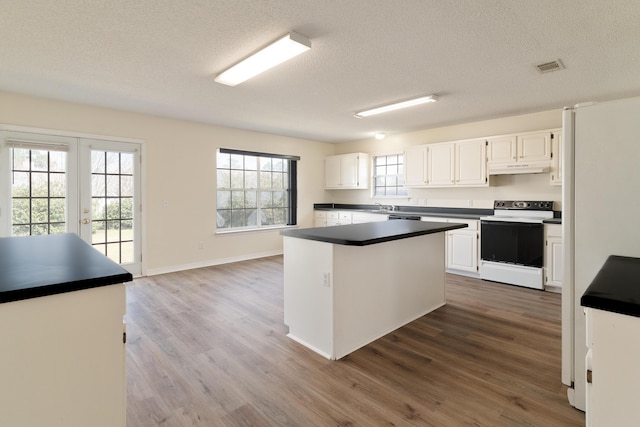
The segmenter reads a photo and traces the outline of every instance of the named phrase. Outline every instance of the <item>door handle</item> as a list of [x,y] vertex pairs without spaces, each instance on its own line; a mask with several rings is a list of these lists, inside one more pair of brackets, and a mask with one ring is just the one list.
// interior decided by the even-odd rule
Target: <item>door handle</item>
[[86,218],[85,217],[82,221],[82,224],[86,224],[85,225],[90,223],[90,220]]

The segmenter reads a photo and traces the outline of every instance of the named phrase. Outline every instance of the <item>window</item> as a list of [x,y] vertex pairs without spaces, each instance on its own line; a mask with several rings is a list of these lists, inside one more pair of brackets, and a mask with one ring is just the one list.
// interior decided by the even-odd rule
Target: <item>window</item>
[[66,170],[67,154],[63,146],[53,149],[45,148],[11,146],[12,173],[11,194],[12,207],[11,236],[23,236],[64,233],[66,229]]
[[297,184],[296,179],[298,157],[224,149],[220,149],[217,154],[217,215],[216,222],[218,230],[251,229],[291,225],[296,225]]
[[407,190],[404,187],[403,164],[403,154],[395,154],[393,155],[378,156],[374,157],[374,171],[373,182],[374,196],[390,197],[397,196],[408,196]]
[[133,262],[134,258],[133,202],[134,198],[134,153],[103,151],[91,150],[92,202],[92,243],[93,247],[119,264]]

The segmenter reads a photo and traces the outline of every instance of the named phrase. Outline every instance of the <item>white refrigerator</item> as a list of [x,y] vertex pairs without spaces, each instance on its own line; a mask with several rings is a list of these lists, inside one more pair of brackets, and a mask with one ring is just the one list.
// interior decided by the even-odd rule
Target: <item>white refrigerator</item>
[[573,108],[566,108],[563,113],[563,158],[562,225],[564,240],[563,254],[565,269],[562,296],[562,382],[569,386],[568,395],[569,402],[578,409],[585,410],[586,403],[585,388],[586,379],[585,358],[586,352],[585,317],[580,298],[609,255],[640,257],[640,98],[628,98],[603,103],[578,104]]

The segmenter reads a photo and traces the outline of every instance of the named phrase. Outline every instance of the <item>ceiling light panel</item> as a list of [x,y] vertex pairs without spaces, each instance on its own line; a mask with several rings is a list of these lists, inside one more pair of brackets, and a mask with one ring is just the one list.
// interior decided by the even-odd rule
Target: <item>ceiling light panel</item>
[[312,44],[309,39],[293,31],[261,50],[219,74],[215,77],[215,81],[219,83],[231,86],[235,86],[296,56],[310,49]]
[[435,95],[429,95],[409,100],[387,105],[363,111],[355,113],[355,117],[361,118],[383,113],[388,112],[419,105],[438,101],[438,97]]

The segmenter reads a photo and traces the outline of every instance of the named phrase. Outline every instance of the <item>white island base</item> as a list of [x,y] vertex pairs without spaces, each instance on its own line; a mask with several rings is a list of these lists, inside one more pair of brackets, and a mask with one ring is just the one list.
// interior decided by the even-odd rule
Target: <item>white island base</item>
[[289,328],[289,337],[325,357],[333,360],[337,360],[396,329],[444,305],[445,301],[445,250],[444,231],[430,234],[362,246],[351,246],[284,236],[284,322]]

